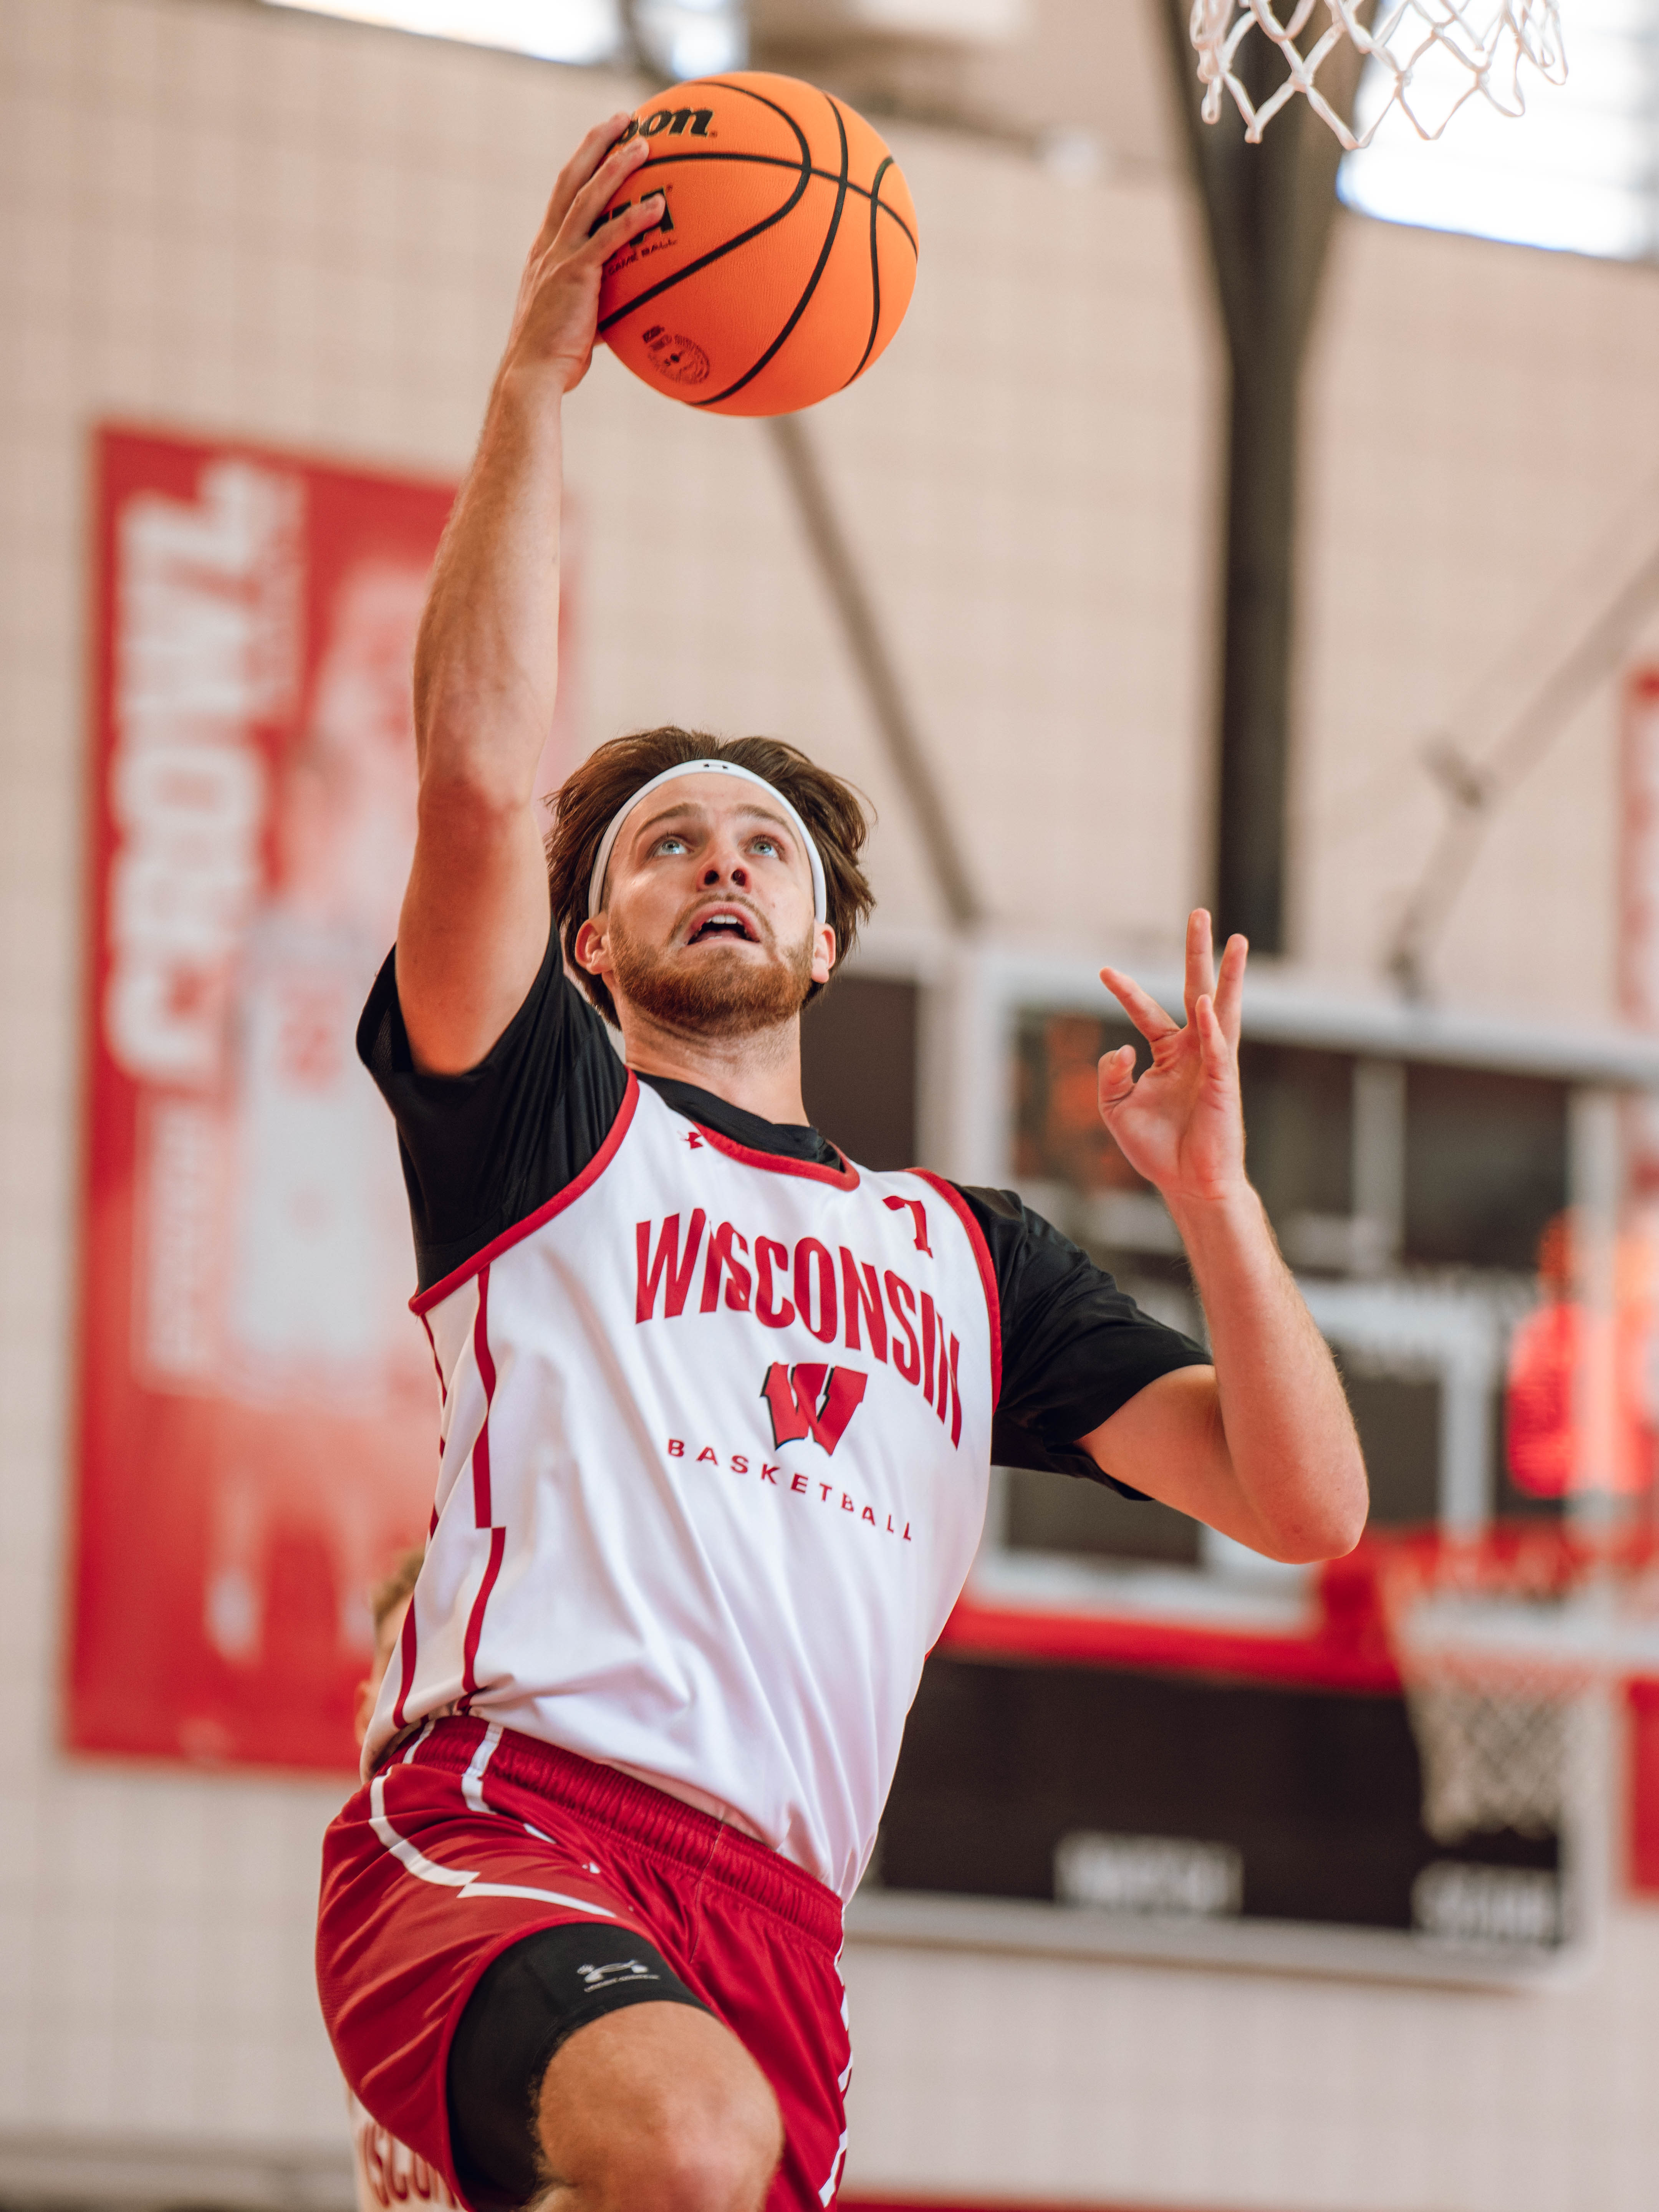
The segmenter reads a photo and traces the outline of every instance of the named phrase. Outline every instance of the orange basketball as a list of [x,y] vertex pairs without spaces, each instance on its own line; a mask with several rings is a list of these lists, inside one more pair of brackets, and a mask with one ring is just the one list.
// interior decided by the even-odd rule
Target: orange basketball
[[786,76],[735,71],[676,86],[639,109],[627,129],[650,140],[650,155],[606,210],[605,221],[659,190],[667,209],[661,223],[629,243],[605,268],[598,330],[628,368],[658,391],[712,413],[774,415],[807,407],[854,381],[882,353],[902,319],[915,286],[917,218],[904,179],[881,138],[856,112],[827,93]]

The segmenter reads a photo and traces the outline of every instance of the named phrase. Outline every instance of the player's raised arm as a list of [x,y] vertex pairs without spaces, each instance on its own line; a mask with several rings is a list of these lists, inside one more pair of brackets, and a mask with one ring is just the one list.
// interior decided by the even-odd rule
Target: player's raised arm
[[1344,1553],[1358,1540],[1368,1506],[1364,1462],[1335,1364],[1279,1253],[1260,1200],[1247,1181],[1237,1058],[1246,943],[1231,939],[1216,981],[1208,915],[1200,910],[1188,919],[1184,1027],[1118,970],[1102,970],[1103,979],[1153,1049],[1152,1066],[1136,1081],[1132,1047],[1104,1056],[1099,1068],[1101,1115],[1128,1162],[1159,1190],[1183,1239],[1208,1323],[1214,1367],[1186,1367],[1151,1382],[1082,1443],[1102,1469],[1276,1559],[1307,1561]]
[[591,131],[561,173],[523,274],[509,338],[491,395],[477,454],[441,545],[415,657],[415,710],[420,783],[417,845],[398,933],[397,981],[405,1024],[418,1064],[430,1072],[459,1073],[480,1060],[511,1019],[535,977],[546,945],[550,899],[532,781],[552,718],[556,688],[562,398],[586,374],[594,342],[600,277],[605,257],[661,217],[660,204],[643,199],[590,237],[604,207],[649,152],[642,137],[607,154],[629,118],[621,112]]

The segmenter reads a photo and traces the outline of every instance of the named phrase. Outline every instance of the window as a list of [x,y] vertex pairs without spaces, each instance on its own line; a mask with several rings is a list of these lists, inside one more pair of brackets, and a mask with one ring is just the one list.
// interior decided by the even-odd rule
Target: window
[[495,48],[568,64],[596,64],[617,59],[623,50],[624,35],[619,0],[562,0],[552,6],[544,0],[394,0],[351,5],[351,0],[268,0],[268,4],[279,5],[394,29]]
[[1565,1085],[1495,1071],[1419,1063],[1408,1068],[1407,1081],[1404,1244],[1407,1260],[1427,1266],[1485,1267],[1528,1274],[1534,1267],[1543,1230],[1567,1203],[1567,1096]]
[[[1371,1475],[1375,1526],[1420,1526],[1445,1513],[1468,1527],[1498,1514],[1559,1514],[1561,1501],[1526,1498],[1507,1478],[1504,1432],[1505,1357],[1510,1330],[1533,1304],[1540,1237],[1569,1201],[1569,1085],[1544,1077],[1247,1036],[1240,1054],[1250,1174],[1318,1321],[1338,1352]],[[1107,1135],[1096,1108],[1096,1061],[1133,1034],[1111,1016],[1028,1008],[1016,1024],[1014,1163],[1025,1200],[1091,1251],[1148,1311],[1198,1335],[1203,1329],[1172,1222]],[[1254,1570],[1252,1560],[1162,1506],[1132,1504],[1067,1477],[1010,1472],[1004,1479],[1000,1550],[1086,1563],[1203,1566],[1234,1577]]]
[[842,975],[805,1012],[802,1020],[802,1076],[805,1103],[814,1126],[854,1161],[877,1172],[911,1167],[918,1163],[918,988],[912,980],[854,974]]
[[672,78],[689,77],[744,64],[748,54],[744,0],[635,0],[631,41],[622,0],[267,0],[267,3],[578,65],[615,63],[626,59],[635,41],[648,60]]

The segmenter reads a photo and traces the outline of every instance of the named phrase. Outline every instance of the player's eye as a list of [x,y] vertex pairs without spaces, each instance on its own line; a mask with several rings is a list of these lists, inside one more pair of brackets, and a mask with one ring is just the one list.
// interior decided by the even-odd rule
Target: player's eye
[[678,833],[668,833],[658,840],[652,849],[653,856],[667,854],[676,851],[683,853],[689,850],[689,845],[685,838]]
[[779,840],[765,833],[762,833],[750,840],[750,849],[780,858],[783,857],[783,848]]

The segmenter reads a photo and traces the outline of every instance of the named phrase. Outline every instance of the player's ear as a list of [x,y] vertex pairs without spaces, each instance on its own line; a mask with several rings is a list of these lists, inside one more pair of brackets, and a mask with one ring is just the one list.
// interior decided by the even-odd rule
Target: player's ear
[[836,932],[828,923],[817,927],[811,971],[811,981],[820,985],[827,983],[836,963],[837,954]]
[[574,951],[576,963],[590,974],[599,974],[603,964],[605,948],[605,932],[590,919],[580,925],[574,941]]

